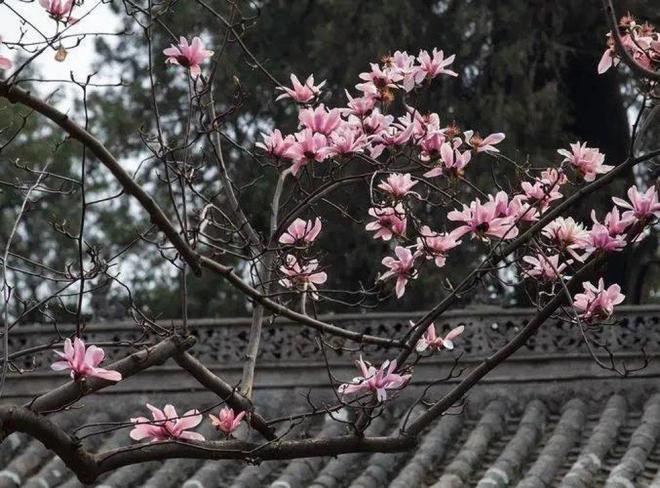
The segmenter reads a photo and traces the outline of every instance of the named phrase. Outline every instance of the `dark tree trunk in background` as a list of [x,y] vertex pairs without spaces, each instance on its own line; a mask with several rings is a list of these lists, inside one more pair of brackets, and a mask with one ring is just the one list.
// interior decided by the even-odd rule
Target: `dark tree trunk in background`
[[[590,49],[570,55],[563,76],[562,85],[567,89],[567,97],[570,102],[573,119],[568,129],[577,136],[579,140],[588,142],[590,146],[599,147],[605,154],[607,163],[616,164],[625,160],[629,154],[630,137],[629,128],[630,124],[625,111],[624,102],[617,73],[613,71],[604,75],[598,75],[595,68],[597,61]],[[615,282],[621,284],[626,294],[630,294],[630,273],[634,267],[634,260],[639,257],[639,250],[626,249],[623,253],[614,253],[607,263],[605,279],[608,283]],[[611,184],[614,194],[624,195],[625,191],[634,181],[632,170]],[[604,192],[589,203],[589,207],[605,209],[612,206],[609,192]],[[581,216],[586,223],[592,220],[585,206]],[[593,51],[602,50],[602,42],[593,46]],[[598,216],[601,221],[603,209]]]

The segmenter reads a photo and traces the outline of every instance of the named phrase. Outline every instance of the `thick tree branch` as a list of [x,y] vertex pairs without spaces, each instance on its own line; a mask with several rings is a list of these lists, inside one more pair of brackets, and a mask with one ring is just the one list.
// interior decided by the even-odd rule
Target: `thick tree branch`
[[[184,337],[178,336],[173,336],[153,346],[139,351],[109,365],[105,368],[120,372],[124,379],[134,375],[152,366],[161,364],[178,352],[184,351],[194,345],[195,339],[191,336]],[[34,412],[44,414],[59,410],[73,403],[84,396],[115,384],[114,382],[92,377],[80,382],[71,381],[40,396],[33,400],[25,406]]]
[[31,108],[59,125],[72,137],[88,147],[93,154],[110,170],[127,193],[135,197],[150,215],[152,222],[165,234],[187,264],[198,274],[205,268],[227,279],[229,283],[266,308],[293,321],[316,329],[322,332],[363,343],[370,343],[384,346],[401,347],[400,341],[361,334],[343,329],[296,312],[264,296],[234,273],[232,268],[200,255],[184,240],[155,201],[121,166],[103,144],[87,131],[69,119],[67,115],[34,97],[28,92],[13,85],[0,82],[0,95],[13,103],[20,103]]
[[83,448],[77,439],[68,434],[46,418],[24,407],[14,406],[1,406],[0,411],[0,440],[14,432],[23,432],[38,440],[60,457],[83,483],[93,483],[101,474],[129,465],[138,464],[150,461],[180,458],[217,460],[222,459],[241,459],[253,462],[277,459],[290,459],[304,457],[332,456],[346,453],[363,452],[400,452],[413,448],[417,440],[411,437],[367,437],[347,436],[325,439],[286,440],[264,443],[247,442],[238,440],[212,441],[189,443],[174,440],[147,444],[137,444],[93,455]]
[[[484,360],[465,377],[460,383],[450,390],[447,394],[413,422],[406,430],[406,434],[416,436],[458,401],[483,377],[524,345],[527,341],[559,307],[567,303],[568,299],[567,294],[562,292],[556,295],[529,321],[527,325],[504,346],[495,353]],[[579,270],[565,286],[570,292],[574,292],[588,274],[600,264],[604,262],[606,255],[603,254],[593,259]]]
[[90,150],[97,157],[119,182],[126,192],[136,198],[148,213],[152,222],[163,232],[185,260],[198,275],[201,271],[198,262],[198,255],[191,249],[153,198],[125,171],[121,165],[102,143],[86,130],[71,120],[68,116],[41,100],[33,96],[28,92],[14,85],[6,83],[0,83],[0,95],[13,103],[20,103],[31,108],[54,122],[67,132],[72,138],[77,140]]
[[237,411],[244,411],[248,413],[247,419],[251,426],[269,440],[275,439],[275,434],[274,429],[269,426],[263,417],[254,412],[254,406],[250,400],[239,393],[229,384],[225,382],[210,371],[198,360],[186,352],[182,352],[175,355],[174,359],[181,367],[187,371],[202,385],[215,393],[221,398],[233,409]]
[[151,461],[178,458],[205,459],[242,459],[255,462],[267,460],[333,456],[346,453],[369,452],[399,452],[411,449],[416,445],[416,439],[411,437],[369,437],[343,436],[343,437],[294,440],[288,441],[284,440],[263,444],[234,440],[197,443],[184,443],[173,441],[139,445],[117,449],[96,455],[98,474],[116,469],[123,466]]
[[[229,176],[223,153],[222,140],[219,131],[216,127],[210,127],[208,137],[214,153],[223,188],[234,216],[238,221],[238,229],[246,229],[253,253],[252,258],[256,257],[254,253],[261,254],[264,250],[264,243],[248,219],[239,202],[233,188],[232,182]],[[241,391],[247,398],[251,397],[255,369],[263,322],[264,308],[263,304],[258,304],[253,308],[249,340],[246,350],[241,385]],[[261,287],[263,293],[267,296],[270,290],[271,274],[271,266],[274,252],[266,250],[266,254],[263,258],[262,264],[257,264],[257,275],[265,274],[263,281],[266,285]],[[213,95],[212,76],[209,83],[208,108],[208,114],[211,124],[215,125],[217,117]],[[287,172],[283,172],[279,177],[273,203],[272,212],[277,215],[279,204],[279,198]]]
[[[245,354],[245,362],[243,368],[241,383],[241,393],[250,399],[252,392],[257,358],[260,342],[264,316],[264,306],[258,303],[253,310],[249,339]],[[291,170],[287,169],[280,173],[273,196],[271,204],[270,231],[271,235],[269,240],[268,249],[259,264],[258,269],[258,275],[263,275],[261,288],[264,295],[268,295],[272,287],[272,276],[273,272],[272,268],[275,257],[275,253],[271,248],[271,242],[275,239],[274,234],[277,228],[277,224],[280,206],[280,202],[286,178],[291,174]]]
[[0,441],[4,440],[7,436],[14,432],[22,432],[38,440],[63,460],[68,467],[73,470],[82,482],[92,483],[98,475],[97,464],[94,456],[83,449],[79,442],[45,417],[26,408],[14,405],[12,406],[0,406]]

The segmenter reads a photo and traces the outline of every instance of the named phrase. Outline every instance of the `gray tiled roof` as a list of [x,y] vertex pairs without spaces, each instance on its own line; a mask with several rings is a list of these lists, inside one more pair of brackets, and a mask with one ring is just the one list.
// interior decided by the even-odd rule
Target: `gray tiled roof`
[[[430,427],[414,452],[393,454],[352,454],[331,458],[315,458],[286,461],[271,461],[256,465],[232,461],[201,461],[177,459],[122,468],[101,478],[95,486],[106,488],[145,487],[230,488],[341,488],[419,488],[504,487],[535,488],[555,487],[576,488],[603,486],[610,488],[659,488],[660,434],[660,395],[649,395],[641,399],[616,394],[606,395],[601,399],[578,398],[574,392],[566,392],[566,399],[525,399],[517,403],[508,397],[489,396],[471,403],[463,413],[447,415]],[[13,434],[0,447],[0,487],[55,487],[78,488],[82,487],[62,463],[39,443],[24,436]],[[88,409],[91,414],[57,414],[57,422],[71,430],[82,422],[100,424],[104,422],[124,420],[140,411],[137,400],[129,406],[121,402],[106,410]],[[295,429],[289,435],[333,436],[343,431],[343,424],[327,418]],[[129,443],[127,429],[86,438],[87,447],[104,450]],[[382,434],[398,430],[405,409],[400,404],[392,409],[392,415],[378,417],[369,427],[370,434]],[[206,421],[199,431],[212,438],[214,434]],[[238,434],[242,437],[253,435],[245,429]],[[279,395],[279,402],[287,401],[289,395]]]
[[[581,336],[560,323],[552,324],[472,389],[462,412],[453,412],[429,427],[413,452],[348,454],[334,457],[248,463],[231,460],[217,461],[175,459],[124,467],[101,477],[94,486],[106,488],[148,487],[228,488],[446,488],[553,487],[660,488],[660,395],[653,395],[660,373],[660,307],[621,309],[618,327],[607,327],[598,333],[632,365],[648,363],[646,368],[625,379],[598,366],[580,344]],[[106,451],[131,444],[128,424],[116,431],[116,423],[147,414],[144,403],[174,403],[179,411],[216,405],[219,399],[201,387],[196,379],[171,361],[82,400],[68,411],[55,414],[51,418],[68,432],[90,423],[84,431],[75,431],[90,452]],[[313,337],[285,322],[269,326],[270,337],[255,384],[255,406],[271,419],[305,412],[310,408],[307,400],[335,402],[328,384],[326,364],[318,362]],[[370,436],[396,434],[408,412],[411,400],[426,390],[435,399],[459,379],[437,384],[437,376],[451,367],[458,352],[466,369],[476,365],[523,325],[531,312],[523,310],[474,310],[451,313],[442,327],[449,329],[459,322],[469,324],[471,333],[462,340],[455,354],[439,354],[417,364],[412,383],[367,427]],[[12,434],[0,444],[0,488],[82,488],[63,463],[38,442],[23,434]],[[249,320],[196,320],[193,330],[200,339],[193,352],[213,371],[231,384],[238,384]],[[47,350],[24,365],[31,374],[9,375],[4,401],[21,404],[63,382],[62,375],[48,370],[52,354]],[[336,316],[332,319],[348,329],[393,336],[408,328],[406,314]],[[316,416],[304,422],[277,424],[287,439],[315,436],[334,436],[345,431],[345,424]],[[99,324],[89,329],[89,342],[107,341],[130,332],[132,324]],[[350,355],[327,356],[333,375],[343,381],[355,375]],[[16,347],[29,347],[42,340],[42,325],[24,327],[12,335]],[[258,441],[259,435],[242,426],[236,437]],[[217,439],[207,420],[199,429],[207,438]],[[119,349],[108,353],[119,358],[127,352]],[[415,417],[423,408],[418,405],[409,416]],[[383,351],[373,351],[372,357],[379,357]]]

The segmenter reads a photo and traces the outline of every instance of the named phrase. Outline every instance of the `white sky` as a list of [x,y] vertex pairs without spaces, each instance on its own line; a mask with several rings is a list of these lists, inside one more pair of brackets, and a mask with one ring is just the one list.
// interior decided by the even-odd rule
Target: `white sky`
[[[0,7],[0,35],[7,43],[19,41],[21,31],[25,32],[22,42],[42,41],[43,37],[31,26],[23,22],[11,9],[19,13],[31,24],[47,36],[51,36],[57,31],[58,25],[46,12],[38,1],[28,2],[17,0],[6,0]],[[55,51],[48,49],[37,58],[33,64],[43,78],[52,80],[61,79],[69,79],[71,71],[77,79],[83,81],[91,71],[91,66],[95,58],[95,36],[87,36],[75,49],[71,49],[63,62],[55,61]],[[98,0],[86,0],[83,6],[74,8],[73,16],[83,20],[67,29],[67,34],[113,33],[120,29],[119,19],[113,14],[109,6]],[[16,52],[3,45],[1,53],[13,59],[16,59]],[[118,81],[98,77],[95,82],[113,82]],[[65,46],[75,44],[74,38],[64,42]],[[107,36],[107,40],[112,43],[114,36]],[[58,87],[49,85],[48,90]],[[59,24],[60,31],[63,24]]]

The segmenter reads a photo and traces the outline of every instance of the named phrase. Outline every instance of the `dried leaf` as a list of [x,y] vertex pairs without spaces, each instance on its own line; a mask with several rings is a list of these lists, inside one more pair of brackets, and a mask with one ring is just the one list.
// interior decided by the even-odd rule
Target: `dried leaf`
[[59,62],[63,62],[66,58],[68,54],[68,51],[62,46],[60,46],[57,51],[55,55],[55,60]]

